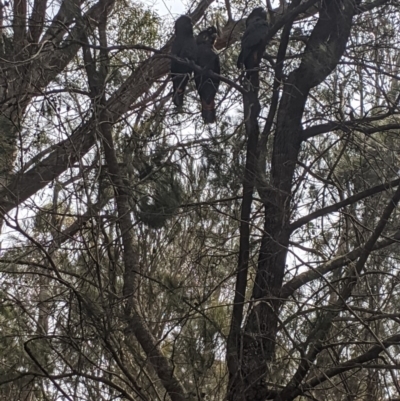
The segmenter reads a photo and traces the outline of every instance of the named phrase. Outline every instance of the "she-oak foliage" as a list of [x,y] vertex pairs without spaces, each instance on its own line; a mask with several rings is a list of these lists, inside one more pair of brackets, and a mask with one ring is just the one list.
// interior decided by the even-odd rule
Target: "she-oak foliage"
[[399,282],[400,119],[399,92],[400,4],[392,0],[294,0],[268,12],[266,49],[258,69],[245,73],[236,69],[246,18],[254,8],[266,5],[258,2],[201,0],[187,7],[196,34],[213,25],[220,27],[216,42],[221,68],[219,88],[215,102],[218,123],[204,125],[194,81],[189,79],[182,113],[177,113],[172,103],[172,85],[169,75],[174,20],[161,18],[154,7],[140,3],[105,0],[82,2],[63,0],[57,5],[41,0],[18,0],[1,5],[0,82],[0,208],[2,220],[0,267],[0,396],[1,400],[172,400],[286,401],[297,400],[399,400],[400,299]]

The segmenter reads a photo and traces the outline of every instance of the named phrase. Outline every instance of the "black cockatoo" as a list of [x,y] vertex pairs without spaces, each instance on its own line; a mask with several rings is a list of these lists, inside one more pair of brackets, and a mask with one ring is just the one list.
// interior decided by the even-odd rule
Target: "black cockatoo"
[[[193,34],[193,25],[190,17],[183,15],[176,20],[175,25],[175,38],[172,44],[171,54],[180,58],[189,60],[196,61],[197,51],[197,46]],[[193,71],[191,67],[182,64],[175,60],[171,60],[171,73],[173,84],[173,88],[174,92],[173,99],[174,104],[180,109],[182,107],[183,103],[184,92],[190,76]]]
[[215,77],[211,77],[206,73],[210,70],[216,74],[220,74],[220,65],[219,56],[216,52],[213,46],[217,36],[217,29],[213,26],[200,32],[196,38],[197,46],[197,55],[196,64],[203,68],[203,73],[195,72],[195,81],[197,90],[200,96],[202,108],[202,116],[205,123],[213,123],[216,121],[215,98],[220,83],[220,79]]
[[[250,70],[259,67],[263,53],[267,44],[268,24],[266,11],[261,7],[257,7],[251,12],[246,21],[246,29],[241,40],[241,52],[239,55],[237,63],[238,68],[245,66],[246,70]],[[251,75],[247,72],[247,76]]]

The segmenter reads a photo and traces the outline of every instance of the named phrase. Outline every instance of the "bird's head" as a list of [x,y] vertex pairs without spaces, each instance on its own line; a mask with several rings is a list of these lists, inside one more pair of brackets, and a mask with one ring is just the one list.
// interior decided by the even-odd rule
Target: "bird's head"
[[193,34],[193,26],[192,21],[190,17],[185,15],[181,15],[176,21],[175,24],[175,33],[176,35],[185,34]]
[[204,30],[199,33],[197,37],[197,43],[200,44],[206,43],[209,44],[214,45],[214,43],[218,35],[217,29],[215,26],[211,26]]
[[257,19],[267,20],[267,14],[266,10],[262,7],[256,7],[258,8],[254,8],[247,18],[246,23],[246,27],[253,21]]

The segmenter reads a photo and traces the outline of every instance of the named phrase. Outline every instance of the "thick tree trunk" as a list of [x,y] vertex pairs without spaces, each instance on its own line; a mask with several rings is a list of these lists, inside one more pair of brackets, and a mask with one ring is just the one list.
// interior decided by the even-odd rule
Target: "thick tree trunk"
[[258,119],[261,108],[258,96],[259,84],[259,72],[255,71],[250,76],[250,80],[245,79],[247,90],[243,97],[245,127],[248,140],[247,143],[246,162],[243,183],[243,195],[241,211],[240,228],[240,239],[238,263],[236,277],[236,284],[234,302],[234,307],[232,312],[230,330],[227,345],[227,362],[229,374],[228,392],[232,393],[242,393],[242,389],[244,385],[241,376],[237,374],[239,371],[240,361],[241,323],[243,319],[243,313],[246,294],[247,281],[250,251],[250,220],[254,189],[257,171],[257,164],[258,142],[260,132],[258,123]]
[[229,398],[233,400],[265,400],[269,394],[265,382],[268,377],[268,367],[274,357],[280,301],[280,292],[282,287],[290,235],[290,214],[291,192],[294,174],[301,145],[302,117],[310,89],[321,83],[334,69],[342,56],[350,31],[356,3],[352,0],[325,0],[322,4],[319,19],[308,41],[300,66],[290,74],[284,86],[277,117],[277,126],[273,146],[271,177],[270,181],[273,186],[271,197],[265,205],[265,217],[264,234],[260,249],[257,273],[252,295],[253,301],[238,350],[242,355],[240,374],[243,385],[236,389],[237,393],[231,393]]

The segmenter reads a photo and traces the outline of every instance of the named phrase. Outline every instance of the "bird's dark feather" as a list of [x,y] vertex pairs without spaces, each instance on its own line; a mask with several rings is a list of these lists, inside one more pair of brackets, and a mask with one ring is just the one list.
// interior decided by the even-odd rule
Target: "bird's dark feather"
[[[197,45],[193,35],[193,26],[190,18],[186,16],[180,16],[175,23],[175,38],[172,44],[171,50],[171,54],[180,58],[181,59],[186,59],[191,61],[195,61],[197,56]],[[189,79],[190,74],[193,72],[191,67],[183,64],[176,60],[171,60],[171,73],[174,93],[173,100],[175,104],[178,108],[182,107],[184,92]]]
[[215,122],[215,104],[214,100],[220,84],[220,79],[216,77],[210,77],[207,72],[211,70],[213,72],[220,75],[220,65],[219,56],[216,52],[213,47],[216,37],[216,30],[213,26],[203,31],[197,36],[198,54],[196,62],[198,66],[202,67],[204,71],[195,73],[195,81],[197,90],[200,96],[202,107],[202,115],[206,123],[210,123]]
[[242,68],[244,64],[246,69],[253,69],[259,67],[259,65],[267,43],[267,36],[269,27],[266,18],[266,12],[261,6],[252,11],[246,21],[246,29],[241,41],[241,51],[238,58],[237,63],[238,68]]

